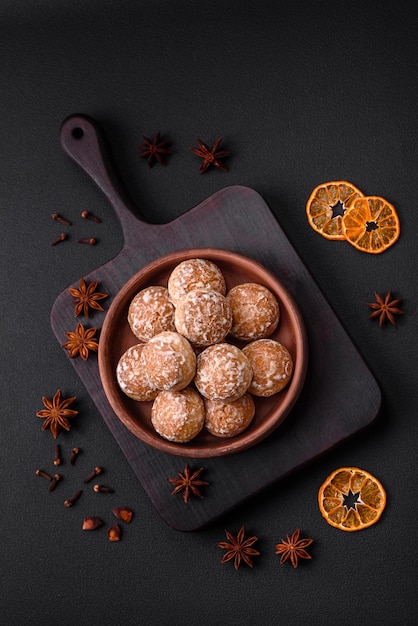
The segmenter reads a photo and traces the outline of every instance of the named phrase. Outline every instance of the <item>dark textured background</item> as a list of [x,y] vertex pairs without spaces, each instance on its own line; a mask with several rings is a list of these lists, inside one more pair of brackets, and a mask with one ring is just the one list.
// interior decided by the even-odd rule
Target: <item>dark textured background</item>
[[[237,0],[207,2],[155,0],[0,1],[0,165],[1,343],[2,349],[0,455],[2,491],[0,557],[2,576],[0,607],[5,626],[141,624],[236,625],[273,624],[416,624],[416,516],[417,367],[416,363],[418,154],[416,149],[418,80],[416,37],[418,17],[414,2],[317,3]],[[263,196],[363,356],[382,389],[383,407],[379,421],[370,429],[197,533],[181,533],[168,527],[157,514],[51,332],[49,317],[54,298],[68,285],[117,254],[123,241],[116,217],[101,194],[60,149],[59,128],[64,118],[78,111],[94,116],[105,130],[125,184],[142,215],[154,222],[169,222],[226,185],[250,185]],[[311,230],[305,218],[305,201],[316,184],[343,177],[370,194],[382,195],[397,206],[403,231],[399,242],[383,255],[364,255],[345,243],[326,241]],[[332,529],[321,517],[316,501],[318,487],[331,471],[342,465],[357,465],[375,474],[387,488],[388,506],[380,522],[368,530],[351,534]],[[62,467],[65,483],[50,495],[35,468],[51,469],[54,444],[36,416],[43,395],[51,397],[58,388],[77,397],[79,413],[70,432],[59,437],[66,463]],[[236,533],[241,525],[260,538],[254,570],[223,565],[216,542],[224,538],[224,527]],[[89,534],[80,531],[83,515],[98,514],[110,524],[109,507],[120,504],[131,506],[136,516],[118,545],[107,542],[105,531]],[[314,539],[311,561],[298,569],[280,565],[273,546],[297,527]],[[229,174],[212,170],[200,177],[197,158],[188,150],[198,136],[210,143],[221,134],[231,155]],[[115,487],[115,494],[98,499],[87,493],[74,509],[66,509],[61,502],[97,463],[107,469],[103,481]],[[367,318],[374,291],[385,293],[391,288],[406,312],[394,327],[381,328]],[[167,166],[148,169],[137,153],[142,134],[153,135],[160,130],[174,145]],[[49,217],[56,211],[73,220],[73,238],[54,248],[49,245],[62,228]],[[84,208],[102,217],[100,226],[79,218]],[[83,448],[76,466],[69,470],[68,459],[72,446]],[[98,236],[95,248],[75,244],[77,236]]]

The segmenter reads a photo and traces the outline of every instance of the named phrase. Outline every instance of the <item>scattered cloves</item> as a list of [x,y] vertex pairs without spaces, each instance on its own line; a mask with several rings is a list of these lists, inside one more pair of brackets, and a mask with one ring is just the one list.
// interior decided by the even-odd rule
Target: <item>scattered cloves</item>
[[50,483],[49,490],[50,492],[54,490],[56,486],[57,483],[61,480],[62,476],[58,474],[55,474],[52,478],[51,482]]
[[103,492],[104,493],[113,493],[113,489],[110,488],[99,484],[95,484],[93,487],[93,490],[97,493]]
[[52,219],[65,225],[67,225],[69,226],[73,224],[68,220],[64,218],[57,213],[53,213],[52,215]]
[[58,466],[61,465],[62,461],[61,456],[61,451],[60,444],[56,444],[55,448],[54,465]]
[[112,512],[115,517],[119,520],[121,520],[128,524],[130,523],[132,519],[133,513],[129,508],[125,507],[114,507],[116,508],[112,508]]
[[70,458],[70,464],[73,465],[74,465],[77,457],[80,452],[80,449],[76,447],[75,446],[72,450],[72,454]]
[[56,245],[62,241],[66,240],[68,237],[69,236],[65,233],[60,233],[59,237],[53,241],[51,242],[51,246],[55,246]]
[[83,212],[82,210],[81,216],[83,219],[87,219],[94,222],[99,223],[102,221],[97,217],[85,210]]
[[95,476],[100,474],[102,472],[102,468],[98,466],[96,467],[95,467],[93,471],[84,479],[84,483],[87,483],[91,481]]
[[52,476],[51,476],[46,472],[40,469],[37,469],[35,473],[36,473],[36,475],[40,476],[50,481],[54,480],[53,479]]
[[83,519],[82,530],[90,531],[95,530],[103,525],[103,521],[98,517],[87,517]]
[[80,489],[74,493],[70,498],[64,501],[64,505],[67,507],[71,507],[74,503],[80,496],[82,492],[82,489]]
[[109,541],[114,542],[116,542],[120,540],[121,536],[121,529],[119,525],[120,524],[114,523],[108,530],[108,537]]
[[86,244],[91,245],[95,245],[97,242],[98,241],[94,238],[82,238],[78,240],[78,243]]

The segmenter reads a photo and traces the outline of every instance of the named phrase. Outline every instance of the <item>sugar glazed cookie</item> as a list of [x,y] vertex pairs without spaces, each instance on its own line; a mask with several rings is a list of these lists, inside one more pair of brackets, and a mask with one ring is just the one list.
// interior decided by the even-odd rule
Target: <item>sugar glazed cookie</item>
[[230,330],[232,325],[232,311],[226,299],[221,293],[208,289],[197,289],[187,293],[185,297],[178,302],[175,309],[175,326],[177,331],[184,336],[196,347],[205,347],[223,341]]
[[128,322],[131,329],[135,336],[141,341],[146,342],[158,333],[165,331],[175,331],[174,320],[174,306],[169,299],[167,288],[162,286],[150,286],[145,288],[135,295],[130,304],[128,311]]
[[250,362],[253,372],[253,377],[248,391],[255,396],[266,397],[273,395],[279,392],[287,386],[292,377],[293,371],[293,360],[287,348],[275,340],[269,339],[260,339],[245,345],[242,350]]
[[198,355],[195,380],[195,384],[199,392],[206,398],[213,400],[233,401],[238,399],[246,392],[250,385],[252,378],[252,369],[249,361],[243,352],[237,347],[231,344],[225,343],[220,343],[208,347]]
[[188,292],[198,289],[210,289],[218,292],[225,296],[226,292],[226,286],[224,277],[218,266],[212,262],[205,259],[195,258],[183,261],[176,266],[168,278],[168,293],[170,299],[176,307],[178,302],[183,299]]
[[250,394],[246,393],[235,401],[227,402],[219,400],[214,400],[204,399],[205,411],[205,427],[213,436],[229,438],[241,433],[249,426],[253,419],[255,414],[255,406],[254,401]]
[[280,309],[278,301],[272,292],[264,286],[257,283],[242,283],[232,288],[226,296],[231,308],[233,316],[233,324],[230,332],[232,336],[238,339],[246,341],[250,341],[270,336],[276,329],[279,321],[280,313]]
[[151,401],[157,396],[158,392],[157,388],[150,383],[146,375],[144,365],[142,361],[142,352],[145,344],[139,344],[129,347],[120,358],[117,365],[116,372],[117,379],[120,389],[129,397],[138,401]]
[[148,343],[144,344],[142,356],[146,374],[151,384],[160,390],[179,390],[184,388],[189,385],[195,375],[196,367],[196,357],[192,347],[185,337],[175,332],[165,331],[152,337]]
[[160,392],[154,402],[152,407],[151,418],[152,425],[159,435],[168,440],[179,443],[185,443],[191,440],[202,430],[204,423],[204,406],[203,401],[199,394],[191,387],[186,388],[178,391],[169,390]]

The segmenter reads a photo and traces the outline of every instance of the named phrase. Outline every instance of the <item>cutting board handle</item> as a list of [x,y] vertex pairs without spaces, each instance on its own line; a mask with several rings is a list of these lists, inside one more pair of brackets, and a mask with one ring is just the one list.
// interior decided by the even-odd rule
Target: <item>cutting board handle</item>
[[[95,120],[85,114],[74,114],[65,119],[61,126],[60,135],[61,145],[65,153],[81,167],[91,178],[107,198],[118,216],[126,240],[131,232],[133,222],[137,223],[139,218],[134,215],[135,208],[118,180],[110,160],[110,153],[106,145],[105,137]],[[143,219],[139,221],[145,225]]]

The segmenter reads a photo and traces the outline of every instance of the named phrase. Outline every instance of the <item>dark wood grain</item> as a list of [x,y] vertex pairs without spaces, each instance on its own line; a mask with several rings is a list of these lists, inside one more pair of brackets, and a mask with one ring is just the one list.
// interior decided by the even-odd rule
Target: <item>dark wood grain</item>
[[[227,249],[255,259],[280,278],[293,297],[304,318],[309,344],[309,361],[306,379],[301,395],[285,422],[269,437],[254,447],[234,455],[204,460],[205,478],[211,483],[205,490],[205,498],[192,500],[186,505],[180,497],[171,497],[171,487],[166,478],[177,475],[187,461],[194,467],[197,461],[160,452],[136,438],[117,418],[106,399],[101,383],[95,354],[85,362],[78,359],[69,359],[78,374],[158,512],[167,523],[178,530],[196,530],[243,501],[346,440],[372,423],[380,410],[381,394],[375,379],[260,195],[247,187],[236,186],[223,189],[172,222],[162,225],[148,224],[135,217],[132,206],[118,181],[110,163],[103,136],[94,121],[86,116],[77,115],[69,118],[62,124],[61,137],[63,149],[94,181],[106,196],[119,218],[125,241],[123,248],[115,258],[84,277],[87,281],[99,280],[102,289],[114,297],[127,280],[145,265],[166,253],[187,248],[213,247]],[[74,304],[67,288],[55,301],[51,314],[52,328],[60,344],[66,342],[65,331],[75,329]],[[106,312],[96,314],[89,325],[101,328]]]

